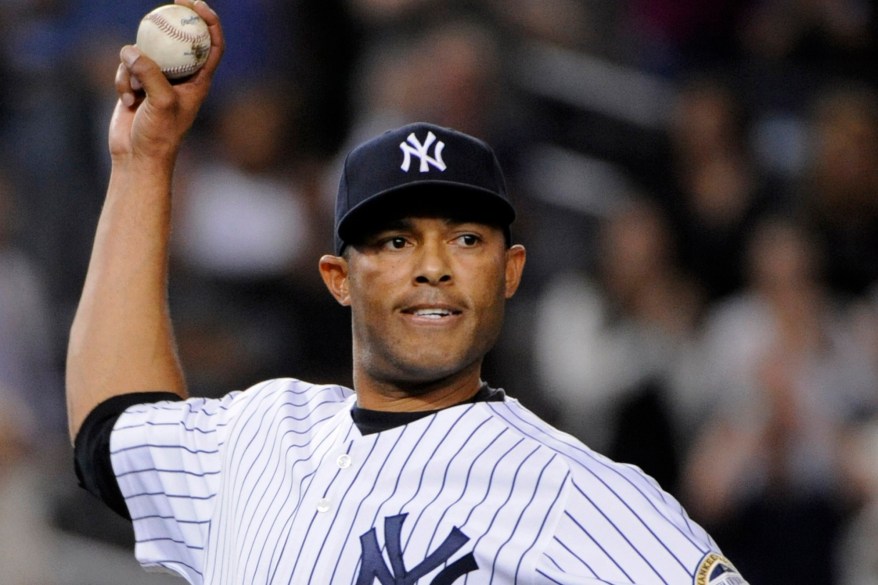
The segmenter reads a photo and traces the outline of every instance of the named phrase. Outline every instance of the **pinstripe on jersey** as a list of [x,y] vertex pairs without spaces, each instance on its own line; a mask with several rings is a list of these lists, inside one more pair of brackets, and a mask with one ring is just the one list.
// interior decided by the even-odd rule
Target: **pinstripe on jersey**
[[694,583],[703,560],[716,558],[717,546],[701,528],[689,520],[676,501],[635,468],[612,462],[543,422],[513,399],[460,405],[394,429],[362,437],[349,414],[355,398],[349,389],[281,378],[217,400],[195,399],[130,407],[117,422],[111,440],[112,462],[134,522],[137,558],[146,566],[171,569],[197,584],[311,583],[370,584],[604,583],[669,584]]

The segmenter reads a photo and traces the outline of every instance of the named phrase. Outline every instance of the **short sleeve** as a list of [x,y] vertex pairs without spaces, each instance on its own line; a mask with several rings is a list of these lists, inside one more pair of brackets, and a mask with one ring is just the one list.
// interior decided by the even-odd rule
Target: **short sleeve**
[[214,503],[218,490],[225,431],[229,421],[229,409],[235,397],[235,392],[220,400],[194,399],[178,402],[161,402],[131,406],[117,420],[109,443],[112,465],[132,519],[135,535],[135,555],[145,568],[162,569],[180,574],[192,583],[202,583],[203,559]]

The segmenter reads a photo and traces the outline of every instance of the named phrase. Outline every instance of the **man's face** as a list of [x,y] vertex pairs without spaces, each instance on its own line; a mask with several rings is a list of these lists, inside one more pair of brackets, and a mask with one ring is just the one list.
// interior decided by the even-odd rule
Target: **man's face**
[[524,263],[524,247],[516,246],[507,249],[502,229],[481,223],[456,221],[435,217],[412,217],[389,223],[349,250],[340,270],[338,293],[330,286],[339,302],[352,307],[355,369],[379,382],[400,386],[428,385],[480,367],[482,359],[497,339],[502,325],[505,302],[516,291]]

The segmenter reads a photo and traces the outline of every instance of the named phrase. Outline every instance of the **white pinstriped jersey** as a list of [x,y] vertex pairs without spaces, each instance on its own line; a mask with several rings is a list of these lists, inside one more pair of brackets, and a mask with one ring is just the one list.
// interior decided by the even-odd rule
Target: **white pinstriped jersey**
[[290,379],[269,381],[218,400],[197,399],[132,406],[119,418],[111,438],[111,460],[134,523],[137,559],[145,566],[176,571],[193,584],[349,584],[353,585],[561,583],[594,584],[738,584],[745,583],[720,555],[713,540],[687,517],[676,501],[636,468],[612,462],[543,422],[514,399],[458,405],[396,428],[363,436],[352,421],[353,392],[339,386],[317,386]]

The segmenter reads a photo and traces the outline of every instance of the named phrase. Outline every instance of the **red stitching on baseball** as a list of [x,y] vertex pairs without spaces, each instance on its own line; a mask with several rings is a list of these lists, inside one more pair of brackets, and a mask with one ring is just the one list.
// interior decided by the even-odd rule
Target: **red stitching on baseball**
[[155,14],[148,15],[150,21],[154,23],[162,32],[178,40],[195,44],[199,44],[203,42],[208,38],[207,34],[198,35],[189,33],[176,27],[160,15]]

